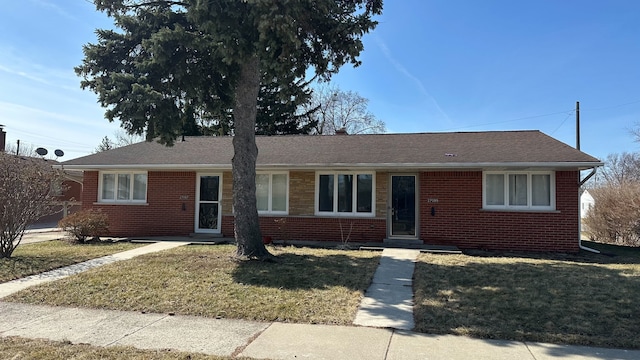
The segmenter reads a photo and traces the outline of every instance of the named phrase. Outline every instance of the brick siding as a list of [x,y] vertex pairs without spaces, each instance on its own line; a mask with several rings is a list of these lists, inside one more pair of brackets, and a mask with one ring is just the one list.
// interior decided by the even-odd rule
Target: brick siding
[[152,171],[148,172],[147,205],[129,205],[101,204],[97,203],[98,195],[98,171],[86,171],[84,179],[83,209],[92,208],[101,210],[109,216],[109,236],[147,236],[170,235],[186,235],[192,233],[194,229],[195,205],[195,191],[196,181],[195,172],[160,172]]
[[[418,177],[419,184],[420,204],[418,226],[420,238],[427,244],[453,245],[463,248],[578,252],[578,204],[577,171],[556,171],[556,211],[542,212],[489,211],[482,209],[482,171],[436,171],[420,173]],[[86,171],[84,179],[83,208],[101,209],[109,215],[111,236],[187,235],[194,232],[196,172],[148,172],[148,205],[113,205],[96,203],[98,194],[98,171]],[[261,216],[260,221],[263,234],[277,239],[323,241],[340,241],[349,234],[350,242],[381,242],[386,236],[386,222],[389,174],[383,171],[376,174],[376,218],[314,217],[315,171],[291,171],[289,175],[290,181],[289,216]],[[222,233],[226,236],[233,236],[232,194],[232,182],[231,171],[222,173]],[[429,203],[427,199],[438,199],[438,203]],[[435,215],[430,214],[433,206]]]
[[[556,211],[550,212],[490,211],[482,210],[482,171],[474,172],[425,172],[420,174],[420,190],[422,207],[420,209],[420,234],[423,241],[429,244],[455,245],[461,248],[578,252],[578,198],[577,171],[564,171],[556,172]],[[438,199],[438,203],[426,203],[429,198]],[[435,216],[430,215],[432,206],[435,211]]]
[[[331,241],[338,242],[348,238],[350,242],[382,242],[386,235],[386,219],[374,218],[348,218],[326,217],[304,217],[294,216],[282,217],[262,216],[260,219],[260,225],[263,236],[270,236],[275,240]],[[231,216],[224,216],[222,222],[222,232],[225,234],[233,234],[233,224],[234,218]]]

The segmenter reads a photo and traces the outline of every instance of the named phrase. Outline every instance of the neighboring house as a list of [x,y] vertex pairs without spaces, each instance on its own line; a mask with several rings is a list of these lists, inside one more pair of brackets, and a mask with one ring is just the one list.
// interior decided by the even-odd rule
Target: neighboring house
[[[257,202],[263,234],[275,239],[317,241],[339,241],[348,234],[351,242],[400,241],[474,248],[547,251],[578,251],[579,171],[602,166],[600,161],[538,131],[487,132],[311,136],[258,136],[256,140],[259,151],[257,162]],[[64,169],[84,171],[83,208],[101,209],[109,215],[111,235],[118,236],[185,235],[203,233],[233,237],[233,228],[231,160],[233,156],[232,137],[187,137],[170,148],[154,142],[143,142],[64,162]]]
[[[30,228],[53,227],[57,227],[57,223],[64,217],[81,209],[82,205],[82,194],[83,172],[76,170],[68,170],[64,169],[62,172],[62,182],[52,183],[50,195],[53,197],[54,209],[55,213],[38,219],[35,223],[30,225]],[[54,160],[43,160],[55,167],[59,167],[58,162]]]
[[584,190],[580,197],[580,210],[581,218],[585,218],[590,209],[594,206],[595,202],[594,199],[588,190]]
[[[73,212],[77,211],[81,208],[82,192],[83,172],[76,170],[62,170],[63,177],[62,182],[51,184],[51,193],[49,194],[53,196],[53,201],[55,205],[55,213],[38,219],[35,223],[30,225],[31,228],[57,226],[57,222],[65,216]],[[6,142],[6,133],[3,128],[3,125],[0,125],[0,152],[5,152]],[[52,166],[59,167],[59,163],[55,160],[40,158],[36,158],[49,164]],[[25,158],[33,158],[30,155]]]

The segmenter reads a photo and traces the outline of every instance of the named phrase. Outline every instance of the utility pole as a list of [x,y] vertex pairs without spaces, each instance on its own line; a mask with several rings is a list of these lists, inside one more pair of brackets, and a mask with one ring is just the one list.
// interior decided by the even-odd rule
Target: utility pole
[[576,104],[576,149],[579,150],[580,150],[580,116],[579,101],[577,101]]
[[20,144],[20,140],[18,138],[17,142],[16,155],[16,156],[19,155]]

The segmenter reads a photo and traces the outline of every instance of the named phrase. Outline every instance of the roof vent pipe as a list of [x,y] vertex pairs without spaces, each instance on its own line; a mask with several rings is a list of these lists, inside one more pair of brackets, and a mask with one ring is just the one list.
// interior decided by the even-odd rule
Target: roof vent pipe
[[346,127],[341,127],[343,128],[337,129],[335,131],[335,135],[348,135],[348,133],[346,129]]

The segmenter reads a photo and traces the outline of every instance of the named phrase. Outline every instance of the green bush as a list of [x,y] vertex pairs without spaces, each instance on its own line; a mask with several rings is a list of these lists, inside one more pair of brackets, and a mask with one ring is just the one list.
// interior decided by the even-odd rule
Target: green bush
[[85,243],[91,240],[99,239],[99,235],[105,235],[108,231],[108,216],[100,211],[92,210],[83,210],[72,214],[62,219],[58,224],[58,226],[71,235],[76,242],[81,243]]

